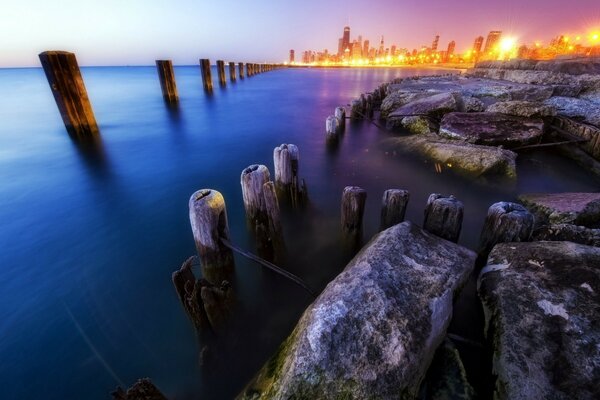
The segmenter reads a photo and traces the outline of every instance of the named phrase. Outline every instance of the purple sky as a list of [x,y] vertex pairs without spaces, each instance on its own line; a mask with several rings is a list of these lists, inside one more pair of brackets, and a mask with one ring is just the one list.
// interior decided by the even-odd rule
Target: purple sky
[[54,2],[44,0],[15,1],[9,0],[0,14],[0,27],[3,39],[0,43],[0,66],[39,66],[37,54],[43,50],[58,49],[75,51],[82,65],[97,65],[152,64],[156,58],[172,58],[176,64],[196,64],[199,57],[240,61],[283,61],[291,48],[299,53],[308,49],[337,51],[337,38],[342,35],[343,26],[349,22],[353,39],[359,34],[375,42],[384,34],[387,47],[393,44],[410,48],[430,45],[435,34],[440,34],[440,48],[444,48],[451,39],[457,40],[457,51],[468,49],[477,35],[486,35],[489,30],[498,29],[518,37],[521,42],[546,41],[558,34],[580,34],[585,42],[592,31],[600,31],[600,0],[502,0],[495,1],[473,0],[307,0],[298,1],[280,0],[224,1],[175,0],[61,0],[59,8]]

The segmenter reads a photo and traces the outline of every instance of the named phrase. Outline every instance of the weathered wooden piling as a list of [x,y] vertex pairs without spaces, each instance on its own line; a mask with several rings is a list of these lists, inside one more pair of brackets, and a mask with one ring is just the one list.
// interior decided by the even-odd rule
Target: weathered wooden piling
[[216,63],[218,75],[219,85],[223,87],[223,86],[227,86],[226,85],[225,64],[223,60],[217,60]]
[[425,210],[425,215],[423,227],[426,231],[450,241],[457,242],[460,235],[464,211],[464,205],[453,196],[443,196],[440,194],[431,194],[428,199]]
[[283,144],[274,148],[273,155],[275,175],[275,185],[279,198],[290,203],[294,207],[304,205],[307,201],[307,190],[305,182],[299,178],[299,151],[296,145],[292,144]]
[[410,194],[407,190],[395,189],[390,189],[385,191],[383,196],[381,213],[380,232],[392,226],[404,221],[407,206],[410,198]]
[[39,54],[39,58],[52,91],[55,100],[68,133],[73,137],[78,138],[83,138],[98,134],[99,130],[79,67],[74,53],[63,51],[47,51]]
[[361,99],[356,99],[351,101],[351,109],[350,118],[353,119],[360,119],[364,118],[364,112],[363,103]]
[[533,230],[535,219],[533,215],[523,206],[517,203],[505,202],[499,202],[494,204],[489,208],[480,237],[480,242],[478,250],[479,257],[485,261],[491,250],[497,243],[510,242],[525,242],[530,240]]
[[203,276],[212,283],[219,283],[230,276],[233,271],[234,264],[232,251],[221,243],[221,238],[229,240],[229,232],[226,207],[223,196],[218,191],[211,189],[201,189],[193,194],[189,201],[189,216],[194,239],[201,263]]
[[241,176],[241,183],[243,199],[247,219],[249,223],[254,224],[267,221],[266,214],[266,206],[264,198],[263,187],[264,184],[270,181],[270,174],[268,168],[263,165],[251,165],[243,170]]
[[213,90],[213,86],[211,68],[209,59],[200,59],[200,63],[202,75],[203,85],[204,89],[209,92]]
[[353,244],[357,244],[362,237],[362,226],[365,205],[367,196],[367,192],[362,188],[355,186],[348,186],[343,190],[341,206],[341,225],[343,238],[347,241],[353,242]]
[[172,105],[177,103],[179,99],[176,84],[172,62],[171,60],[156,60],[156,64],[160,82],[162,92],[165,102]]
[[372,119],[374,114],[373,96],[370,93],[366,95],[364,104],[365,104],[364,108],[365,112],[365,116],[370,119]]
[[229,62],[229,74],[230,80],[231,82],[235,82],[237,80],[236,77],[236,67],[234,62]]
[[344,107],[336,107],[334,115],[338,120],[338,124],[340,128],[340,131],[343,131],[345,129],[346,119],[346,112]]
[[246,75],[249,77],[253,76],[252,75],[252,65],[251,63],[247,63],[246,66]]
[[336,117],[335,115],[331,115],[327,117],[325,126],[326,128],[326,139],[328,142],[337,140],[339,131],[340,131],[339,121]]
[[275,260],[283,261],[283,256],[285,251],[285,247],[279,205],[274,182],[270,181],[263,184],[263,192],[265,201],[265,205],[269,222],[269,231],[274,251],[274,256]]
[[244,64],[243,62],[239,62],[238,65],[239,75],[240,79],[244,79]]

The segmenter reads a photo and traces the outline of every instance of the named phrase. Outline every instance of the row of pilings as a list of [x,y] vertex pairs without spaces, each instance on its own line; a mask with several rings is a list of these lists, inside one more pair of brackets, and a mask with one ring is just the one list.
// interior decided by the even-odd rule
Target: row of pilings
[[[63,51],[47,51],[39,54],[40,60],[63,121],[68,132],[72,137],[81,139],[99,134],[99,129],[76,58],[74,53]],[[166,103],[170,105],[178,105],[179,99],[172,60],[156,60],[156,65],[163,97]],[[237,72],[235,62],[228,62],[229,81],[235,82],[239,79],[252,76],[284,67],[282,64],[237,63]],[[200,65],[203,87],[207,93],[211,93],[213,89],[213,83],[210,59],[200,59]],[[224,88],[227,84],[225,62],[217,59],[216,64],[219,85]]]

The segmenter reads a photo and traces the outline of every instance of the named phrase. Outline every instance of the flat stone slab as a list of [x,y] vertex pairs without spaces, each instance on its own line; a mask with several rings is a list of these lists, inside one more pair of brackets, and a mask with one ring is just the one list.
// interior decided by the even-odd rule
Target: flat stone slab
[[449,92],[447,93],[441,93],[415,100],[404,105],[389,113],[388,119],[401,118],[413,116],[424,116],[437,117],[441,118],[445,114],[454,111],[456,111],[458,106],[457,99],[458,94]]
[[589,100],[569,97],[564,97],[556,96],[558,97],[553,97],[545,101],[545,104],[553,107],[556,109],[559,116],[563,116],[589,123],[598,127],[600,127],[600,106],[599,104]]
[[600,398],[600,330],[598,325],[600,320],[600,248],[565,242],[530,242],[526,243],[503,243],[495,246],[488,259],[487,265],[480,273],[478,288],[486,319],[485,333],[493,348],[493,372],[497,377],[494,398],[502,400],[573,399],[590,400]]
[[386,399],[415,398],[437,347],[442,343],[452,316],[453,298],[471,274],[476,255],[470,250],[432,235],[408,221],[387,229],[375,236],[307,309],[294,330],[275,355],[260,371],[239,397],[243,399]]
[[600,227],[600,193],[543,193],[541,194],[524,194],[519,196],[519,201],[529,209],[536,216],[536,226],[547,224],[573,224],[593,228]]
[[533,143],[537,143],[540,140],[543,133],[543,121],[539,119],[532,119],[497,113],[483,112],[485,113],[450,113],[444,116],[441,122],[439,135],[445,138],[464,141],[469,143],[490,146],[502,146],[508,148],[514,148]]
[[556,115],[556,110],[551,106],[536,102],[513,100],[514,101],[499,102],[491,105],[485,110],[488,112],[493,112],[529,118],[552,117]]

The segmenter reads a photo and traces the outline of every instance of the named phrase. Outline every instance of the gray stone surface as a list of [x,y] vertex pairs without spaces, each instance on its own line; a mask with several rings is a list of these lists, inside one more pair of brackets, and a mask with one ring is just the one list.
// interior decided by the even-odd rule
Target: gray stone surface
[[400,123],[401,127],[410,132],[414,134],[426,134],[438,132],[434,123],[428,117],[424,116],[412,116],[402,118]]
[[556,224],[554,225],[545,225],[534,231],[532,240],[539,241],[567,241],[592,246],[600,247],[600,229],[595,229],[569,224]]
[[519,196],[520,202],[528,208],[536,217],[536,226],[565,223],[584,226],[593,228],[600,227],[600,193],[544,193],[540,194],[523,194]]
[[529,118],[552,117],[556,115],[556,110],[551,106],[539,103],[526,101],[512,100],[514,101],[500,102],[496,103],[487,107],[486,111]]
[[515,400],[528,399],[573,399],[590,400],[600,398],[600,330],[597,325],[600,320],[600,249],[568,242],[531,242],[527,243],[506,243],[497,245],[490,255],[487,266],[481,271],[478,288],[483,304],[486,321],[485,332],[493,347],[493,371],[497,376],[494,398]]
[[554,107],[557,111],[557,115],[564,116],[589,123],[598,127],[600,127],[600,108],[598,104],[588,100],[568,97],[564,97],[556,96],[558,97],[553,97],[545,101],[545,104]]
[[393,92],[389,95],[384,98],[380,107],[380,112],[382,117],[385,118],[393,111],[400,107],[404,106],[412,101],[424,98],[433,95],[430,93],[423,93],[404,91],[400,91],[398,90]]
[[493,146],[503,146],[507,148],[514,148],[540,141],[543,133],[543,121],[539,119],[531,119],[496,113],[484,112],[486,113],[452,113],[446,114],[442,120],[440,127],[440,136],[451,139],[459,140],[474,144]]
[[486,178],[504,177],[512,179],[516,179],[516,166],[515,161],[517,156],[514,152],[495,147],[473,145],[453,140],[445,140],[436,135],[411,135],[411,136],[388,139],[389,146],[401,152],[410,153],[416,153],[441,164],[445,168],[449,168],[462,175],[478,178]]
[[396,109],[389,114],[388,119],[397,118],[403,118],[409,116],[428,116],[441,118],[444,114],[457,110],[457,94],[447,92],[434,95],[412,101]]
[[452,300],[467,280],[473,268],[475,255],[472,251],[429,234],[407,221],[388,229],[375,236],[307,309],[294,330],[275,355],[261,370],[239,397],[247,399],[394,399],[415,397],[436,349],[443,340],[452,315]]

